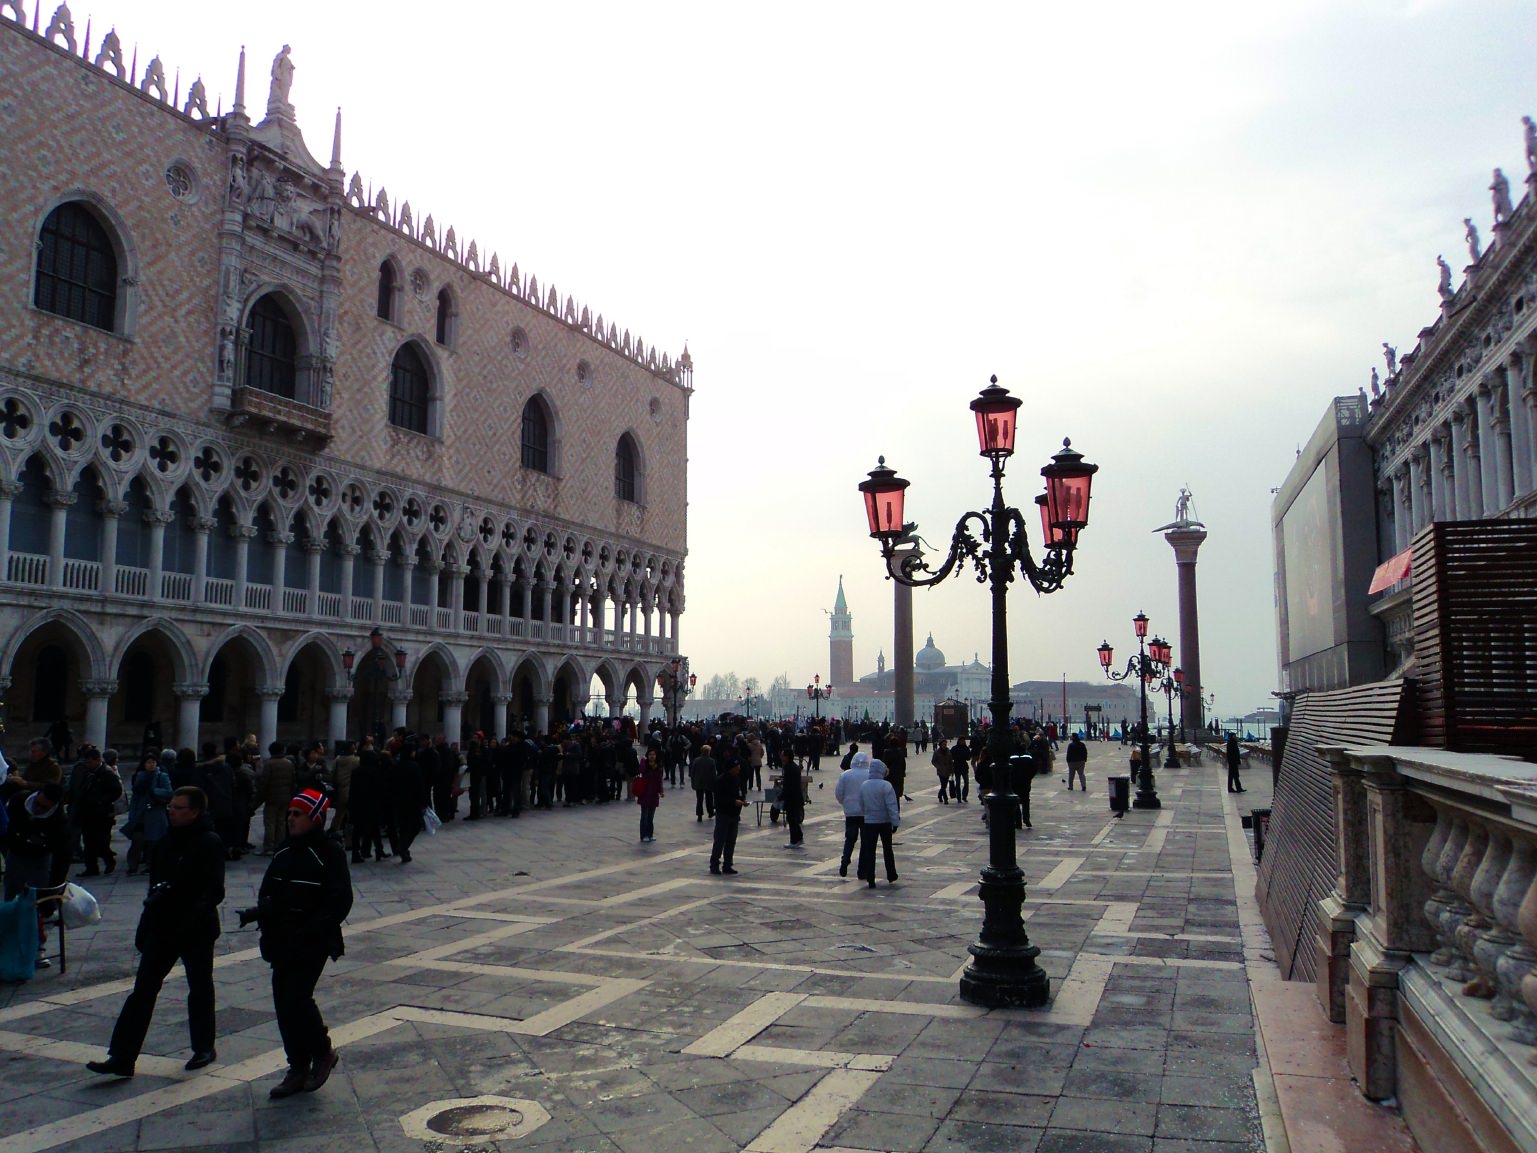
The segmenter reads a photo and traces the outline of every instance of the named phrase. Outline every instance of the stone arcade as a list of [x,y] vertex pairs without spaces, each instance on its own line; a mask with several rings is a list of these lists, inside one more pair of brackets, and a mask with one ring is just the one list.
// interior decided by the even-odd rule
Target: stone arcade
[[[243,52],[231,110],[211,116],[202,81],[168,94],[161,60],[126,66],[115,29],[93,50],[63,5],[49,21],[13,2],[0,6],[0,68],[12,96],[0,106],[0,182],[9,209],[0,225],[0,671],[13,740],[68,718],[75,737],[136,749],[155,723],[168,744],[254,732],[260,740],[340,737],[391,724],[460,736],[552,722],[587,710],[595,676],[610,714],[632,696],[648,716],[656,674],[679,649],[686,509],[684,461],[693,365],[687,352],[674,359],[458,235],[342,170],[340,112],[328,166],[308,153],[290,99],[296,71],[286,44],[273,62],[266,115],[254,125],[246,112]],[[347,648],[375,658],[343,666]]]

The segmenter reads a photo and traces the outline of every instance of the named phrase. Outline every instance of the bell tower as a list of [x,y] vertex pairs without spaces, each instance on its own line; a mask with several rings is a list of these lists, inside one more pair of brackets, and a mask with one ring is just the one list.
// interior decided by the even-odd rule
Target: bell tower
[[830,615],[831,619],[829,638],[829,683],[841,689],[854,684],[852,649],[852,619],[848,609],[840,574],[838,589],[834,607]]

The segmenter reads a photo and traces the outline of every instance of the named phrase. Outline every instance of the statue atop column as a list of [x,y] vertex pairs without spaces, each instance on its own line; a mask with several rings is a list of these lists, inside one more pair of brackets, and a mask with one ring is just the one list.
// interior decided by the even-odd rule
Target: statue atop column
[[1174,519],[1171,523],[1154,530],[1155,532],[1204,527],[1194,509],[1192,492],[1187,485],[1182,486],[1176,499]]

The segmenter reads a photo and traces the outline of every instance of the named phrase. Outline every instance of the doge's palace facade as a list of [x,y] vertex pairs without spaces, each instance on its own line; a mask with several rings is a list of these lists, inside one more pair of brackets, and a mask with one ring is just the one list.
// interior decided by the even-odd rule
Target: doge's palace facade
[[76,738],[137,749],[151,724],[178,746],[253,732],[260,740],[346,737],[397,725],[459,737],[549,725],[584,711],[617,712],[629,695],[648,716],[656,676],[678,652],[685,552],[687,425],[693,362],[664,354],[530,275],[342,169],[340,114],[326,166],[308,152],[289,99],[295,70],[286,45],[273,61],[264,113],[247,112],[244,55],[230,111],[211,114],[201,80],[185,94],[168,91],[162,61],[128,63],[115,31],[93,46],[62,4],[52,17],[0,2],[0,184],[8,210],[0,219],[0,675],[12,741],[67,718]]

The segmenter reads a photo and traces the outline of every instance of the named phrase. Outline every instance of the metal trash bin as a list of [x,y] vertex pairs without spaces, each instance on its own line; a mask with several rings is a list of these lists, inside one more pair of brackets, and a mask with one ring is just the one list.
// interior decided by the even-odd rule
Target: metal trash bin
[[1130,804],[1130,777],[1125,775],[1113,775],[1108,777],[1110,800],[1110,808],[1112,812],[1123,813],[1129,810]]

